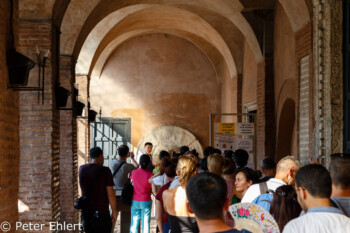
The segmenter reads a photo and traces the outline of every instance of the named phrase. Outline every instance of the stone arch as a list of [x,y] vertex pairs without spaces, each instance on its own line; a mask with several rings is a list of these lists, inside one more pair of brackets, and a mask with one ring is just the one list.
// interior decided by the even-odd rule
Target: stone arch
[[286,156],[291,154],[292,140],[293,128],[294,130],[295,124],[295,111],[296,106],[294,100],[288,98],[284,103],[282,109],[280,117],[279,126],[278,124],[277,146],[275,160],[278,161],[282,158]]
[[158,155],[161,150],[173,151],[178,150],[181,146],[186,145],[191,149],[196,149],[199,154],[202,155],[203,151],[202,147],[195,135],[189,131],[181,127],[168,125],[163,125],[165,126],[160,126],[155,128],[150,132],[142,137],[139,142],[137,146],[137,151],[143,151],[143,145],[147,142],[153,142],[153,150],[152,152],[154,161],[158,161]]
[[[102,52],[113,40],[116,40],[126,32],[132,31],[149,30],[154,30],[159,33],[167,33],[169,29],[184,32],[189,32],[198,36],[214,46],[219,51],[225,62],[230,74],[230,77],[236,77],[237,75],[236,65],[229,48],[219,33],[207,22],[198,16],[187,11],[170,6],[153,6],[138,11],[124,18],[109,31],[100,43],[94,54],[93,59],[87,50],[82,50],[79,56],[76,71],[78,73],[87,74],[87,70],[91,69]],[[109,46],[108,53],[109,53],[116,48]],[[92,67],[88,67],[90,59],[92,59]],[[189,31],[189,28],[193,28],[193,32]]]
[[294,1],[286,0],[279,0],[279,1],[283,7],[287,15],[292,27],[294,32],[298,31],[310,21],[310,17],[308,9],[305,0],[292,0]]
[[[263,57],[254,33],[246,19],[242,16],[241,12],[243,8],[242,4],[238,1],[233,2],[222,0],[216,1],[214,5],[212,1],[204,0],[199,1],[177,0],[173,0],[165,2],[158,0],[146,0],[114,1],[101,1],[97,3],[98,0],[90,1],[89,5],[91,10],[89,13],[84,14],[84,16],[75,21],[76,26],[65,24],[68,22],[69,15],[74,16],[74,13],[79,5],[79,0],[73,0],[71,5],[68,8],[66,12],[67,16],[67,20],[65,20],[66,16],[64,16],[62,24],[61,47],[61,54],[74,55],[72,56],[77,57],[84,42],[87,37],[96,25],[112,12],[123,10],[125,8],[130,6],[152,4],[173,6],[194,12],[195,14],[199,14],[204,9],[214,12],[221,15],[238,28],[238,29],[243,35],[252,49],[255,58],[257,62],[262,61]],[[71,45],[70,40],[74,42],[74,49]],[[66,42],[70,44],[67,48]],[[74,8],[73,3],[77,6]],[[73,27],[77,30],[72,30]]]

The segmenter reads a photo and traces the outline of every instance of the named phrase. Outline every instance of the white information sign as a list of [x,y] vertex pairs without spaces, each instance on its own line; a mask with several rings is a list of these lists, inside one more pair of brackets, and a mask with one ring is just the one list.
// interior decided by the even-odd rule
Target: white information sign
[[237,139],[236,142],[237,144],[236,149],[243,149],[247,151],[253,151],[253,140],[251,139]]
[[236,123],[236,134],[239,135],[254,135],[254,123]]

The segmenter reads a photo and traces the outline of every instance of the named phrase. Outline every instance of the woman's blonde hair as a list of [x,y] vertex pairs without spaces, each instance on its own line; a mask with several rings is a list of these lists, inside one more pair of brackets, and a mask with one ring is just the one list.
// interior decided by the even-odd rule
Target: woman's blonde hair
[[207,160],[207,166],[210,173],[214,173],[218,175],[222,175],[223,171],[224,163],[224,157],[221,155],[217,153],[210,155]]
[[179,174],[179,181],[182,186],[185,186],[190,178],[195,174],[196,170],[196,165],[193,159],[188,157],[181,157],[178,161],[177,167],[176,169]]

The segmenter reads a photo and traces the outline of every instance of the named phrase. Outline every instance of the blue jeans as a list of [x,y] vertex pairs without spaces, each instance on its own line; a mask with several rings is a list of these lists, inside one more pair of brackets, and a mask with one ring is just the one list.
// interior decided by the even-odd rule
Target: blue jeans
[[142,233],[149,233],[150,231],[151,211],[152,205],[152,201],[134,201],[133,199],[131,207],[131,219],[130,232],[133,233],[137,233],[140,221],[141,217],[143,225],[142,228]]

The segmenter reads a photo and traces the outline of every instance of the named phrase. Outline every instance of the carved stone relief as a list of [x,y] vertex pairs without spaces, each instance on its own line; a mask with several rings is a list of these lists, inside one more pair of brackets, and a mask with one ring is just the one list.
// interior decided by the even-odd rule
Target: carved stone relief
[[342,33],[341,28],[342,8],[340,0],[313,0],[313,36],[314,70],[314,109],[315,125],[313,134],[314,136],[314,156],[321,159],[321,164],[328,165],[330,161],[329,155],[342,148],[342,90],[342,72],[341,37]]
[[153,157],[153,160],[157,162],[159,153],[161,150],[172,151],[178,151],[181,146],[186,145],[191,149],[196,149],[200,156],[204,153],[201,145],[196,137],[189,131],[180,127],[174,126],[161,126],[154,129],[148,134],[142,137],[137,146],[137,151],[143,151],[143,145],[147,142],[151,142],[153,145],[153,149],[152,153]]
[[331,40],[331,93],[332,119],[332,132],[331,153],[337,153],[342,152],[343,148],[343,80],[343,71],[342,44],[342,33],[343,29],[342,24],[342,1],[332,1],[331,16],[332,23]]

